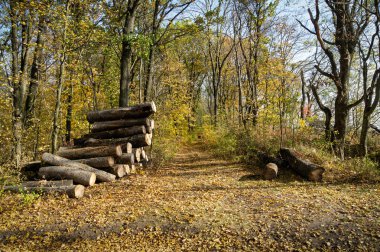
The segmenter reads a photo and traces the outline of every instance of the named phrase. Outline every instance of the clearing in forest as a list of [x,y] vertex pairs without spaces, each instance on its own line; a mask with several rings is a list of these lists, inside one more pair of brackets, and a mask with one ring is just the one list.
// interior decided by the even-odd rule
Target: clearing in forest
[[28,195],[20,195],[4,193],[1,197],[0,218],[0,251],[35,250],[130,251],[217,251],[221,250],[250,251],[285,251],[295,249],[307,251],[316,250],[339,250],[380,251],[380,184],[322,183],[303,182],[295,177],[279,178],[273,181],[263,181],[257,176],[251,176],[250,180],[241,179],[250,174],[259,173],[258,169],[249,169],[240,164],[213,158],[198,145],[183,147],[170,165],[152,174],[140,175],[110,183],[99,184],[87,189],[85,197],[79,200],[69,199],[65,196],[42,196],[36,199],[30,199]]

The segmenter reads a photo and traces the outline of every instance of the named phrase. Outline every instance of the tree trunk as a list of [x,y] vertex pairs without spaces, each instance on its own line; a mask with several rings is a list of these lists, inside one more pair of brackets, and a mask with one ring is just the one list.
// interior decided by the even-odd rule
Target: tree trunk
[[131,136],[130,137],[111,139],[88,139],[88,140],[84,142],[84,146],[95,146],[114,145],[120,145],[124,144],[131,143],[133,147],[140,148],[138,147],[143,147],[151,145],[151,138],[149,134],[141,134],[137,135]]
[[56,94],[56,100],[54,113],[53,122],[52,139],[51,152],[54,153],[57,151],[58,145],[58,139],[60,126],[59,117],[61,106],[61,100],[62,90],[65,78],[66,51],[66,39],[67,35],[68,17],[70,4],[70,0],[67,0],[64,18],[64,23],[62,39],[62,50],[59,61],[60,62],[58,76],[58,82]]
[[80,184],[86,186],[90,186],[94,185],[96,180],[96,176],[95,173],[87,171],[77,169],[72,167],[66,166],[46,166],[48,167],[44,167],[40,168],[39,173],[38,171],[39,176],[48,179],[72,179],[75,183]]
[[85,189],[84,186],[80,185],[73,185],[69,186],[49,187],[42,186],[36,187],[16,186],[8,186],[4,187],[4,190],[18,193],[19,192],[32,192],[41,193],[39,192],[46,193],[60,193],[68,195],[69,198],[82,198],[84,194]]
[[94,122],[92,125],[91,131],[92,133],[106,131],[135,126],[137,126],[141,125],[146,127],[150,126],[150,120],[147,118],[137,118],[139,119],[119,120],[110,121],[98,122]]
[[125,14],[125,18],[123,30],[122,51],[120,62],[120,84],[119,107],[127,107],[129,102],[129,85],[131,81],[131,74],[130,69],[132,61],[132,45],[131,36],[133,33],[135,17],[136,12],[138,4],[139,4],[139,0],[129,0],[128,3],[127,10]]
[[110,182],[115,180],[115,177],[110,174],[100,170],[94,168],[86,164],[81,163],[76,161],[72,161],[68,159],[55,155],[48,153],[44,153],[42,156],[42,160],[46,163],[51,165],[62,166],[67,166],[82,170],[91,172],[95,173],[97,180],[101,182]]
[[318,182],[322,180],[322,175],[325,170],[324,168],[320,166],[310,162],[310,161],[302,159],[300,154],[290,149],[285,148],[281,148],[280,151],[281,155],[284,160],[286,160],[290,167],[291,168],[297,173],[308,180]]
[[90,138],[101,139],[121,138],[127,137],[140,134],[147,134],[145,126],[131,126],[133,127],[114,129],[116,130],[105,131],[87,134],[82,137],[81,140],[85,141]]
[[67,99],[67,105],[66,124],[66,132],[65,139],[67,144],[70,144],[71,138],[72,119],[72,110],[73,104],[72,106],[73,92],[73,85],[71,80],[70,82],[69,93]]
[[144,118],[145,118],[156,112],[156,107],[154,102],[147,102],[149,103],[138,104],[138,105],[122,108],[98,111],[92,111],[87,114],[87,120],[91,123],[103,121],[108,121],[125,119]]
[[[111,167],[115,164],[115,160],[114,157],[110,156],[106,157],[97,157],[85,159],[73,160],[76,162],[77,162],[88,165],[95,168],[104,168]],[[125,153],[121,154],[124,155],[124,154]]]
[[119,164],[130,164],[130,165],[134,164],[134,162],[135,158],[133,153],[123,153],[121,157],[120,157],[115,161]]
[[265,167],[263,174],[264,179],[267,180],[271,180],[277,177],[278,171],[278,166],[276,164],[272,163],[268,163]]
[[122,152],[121,146],[120,145],[114,146],[116,145],[112,146],[99,146],[95,147],[73,148],[61,148],[57,153],[57,155],[65,158],[74,160],[75,159],[82,159],[106,156],[110,156],[117,157],[121,156]]

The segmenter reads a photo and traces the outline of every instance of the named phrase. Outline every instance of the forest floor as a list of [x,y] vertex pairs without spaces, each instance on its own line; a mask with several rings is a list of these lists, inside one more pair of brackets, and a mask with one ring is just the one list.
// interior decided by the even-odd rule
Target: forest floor
[[86,251],[264,251],[311,251],[315,250],[336,251],[348,250],[353,251],[380,251],[380,183],[312,183],[302,181],[296,177],[283,174],[275,181],[263,181],[256,174],[261,173],[258,168],[247,168],[241,164],[214,158],[198,145],[183,147],[170,165],[150,174],[138,175],[112,183],[98,184],[86,190],[85,197],[79,200],[69,199],[65,196],[57,196],[49,195],[31,199],[26,195],[19,195],[3,193],[0,198],[0,251],[41,251],[73,250]]

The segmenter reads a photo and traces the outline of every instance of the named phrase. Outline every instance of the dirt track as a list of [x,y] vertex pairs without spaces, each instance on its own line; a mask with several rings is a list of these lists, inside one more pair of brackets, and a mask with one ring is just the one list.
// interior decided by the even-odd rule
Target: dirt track
[[241,165],[213,158],[197,146],[191,146],[182,149],[170,165],[153,174],[136,176],[109,184],[100,184],[88,189],[84,198],[79,200],[73,200],[65,197],[43,196],[30,204],[23,204],[21,198],[11,194],[3,194],[0,199],[0,251],[31,250],[130,251],[221,251],[249,251],[328,250],[380,251],[380,184],[317,184],[300,181],[294,177],[284,176],[278,180],[270,182],[261,180],[258,176],[252,176],[246,181],[247,175],[260,172],[256,170],[248,170]]

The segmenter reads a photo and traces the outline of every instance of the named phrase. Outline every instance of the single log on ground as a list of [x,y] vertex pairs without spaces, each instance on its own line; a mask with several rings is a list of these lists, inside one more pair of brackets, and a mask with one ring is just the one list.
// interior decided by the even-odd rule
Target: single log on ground
[[68,197],[73,198],[82,198],[84,194],[85,189],[83,185],[58,186],[56,187],[45,186],[33,187],[26,186],[20,185],[22,186],[6,186],[3,188],[5,191],[9,191],[19,193],[17,192],[22,192],[53,193],[63,193],[68,195]]
[[93,133],[97,132],[108,131],[116,129],[130,127],[135,126],[139,126],[139,125],[148,127],[148,125],[149,127],[151,122],[152,121],[147,118],[140,118],[136,119],[118,120],[111,121],[95,122],[92,125],[91,133],[92,132]]
[[76,162],[82,163],[95,168],[110,167],[112,167],[115,163],[115,158],[111,156],[107,156],[109,157],[97,157],[93,158],[83,159],[73,160]]
[[133,147],[132,149],[132,144],[130,143],[125,143],[127,144],[123,144],[121,145],[123,153],[132,153]]
[[48,153],[44,153],[42,156],[42,160],[46,163],[51,165],[62,166],[66,166],[71,167],[82,170],[95,173],[96,177],[99,182],[110,182],[115,180],[115,176],[111,174],[98,169],[96,169],[86,164],[75,161],[70,160],[53,154]]
[[117,157],[121,156],[122,152],[121,146],[114,144],[116,145],[108,146],[101,146],[99,145],[95,147],[72,148],[60,149],[57,153],[57,155],[66,158],[75,160],[76,159],[83,159],[96,157],[109,156]]
[[132,152],[134,156],[134,160],[137,162],[140,162],[141,160],[141,155],[142,149],[140,148],[133,148]]
[[264,179],[269,180],[271,180],[277,177],[278,171],[278,166],[274,163],[268,163],[265,167],[263,174]]
[[119,164],[132,164],[130,165],[134,164],[134,154],[132,153],[123,153],[121,157],[120,157],[115,161]]
[[77,169],[72,167],[66,166],[49,166],[40,168],[38,173],[40,177],[47,179],[72,179],[75,183],[80,184],[86,186],[90,186],[94,185],[96,180],[96,176],[95,173],[87,171]]
[[92,111],[87,114],[87,120],[91,123],[103,121],[108,121],[124,119],[145,118],[156,112],[156,107],[154,103],[155,102],[147,102],[149,103],[144,103],[133,106],[122,108],[113,109],[98,111]]
[[68,186],[72,186],[73,184],[73,180],[71,179],[69,180],[65,180],[49,181],[45,180],[33,181],[23,181],[21,185],[24,187],[57,187]]
[[[138,134],[140,135],[136,135],[128,137],[123,138],[107,139],[95,139],[91,138],[86,141],[85,141],[84,145],[87,146],[101,146],[120,145],[125,144],[129,142],[130,143],[131,143],[134,148],[142,147],[151,145],[151,139],[148,134]],[[97,155],[100,156],[105,156],[103,155]]]
[[84,135],[81,139],[85,141],[86,140],[90,138],[101,139],[120,138],[122,138],[140,134],[146,134],[146,130],[145,126],[134,126],[126,128],[122,128],[106,131],[91,133]]
[[286,148],[281,148],[280,151],[282,157],[289,165],[293,170],[303,177],[311,181],[321,181],[323,173],[325,170],[324,168],[320,166],[310,162],[311,161],[302,159],[300,154],[293,150]]

